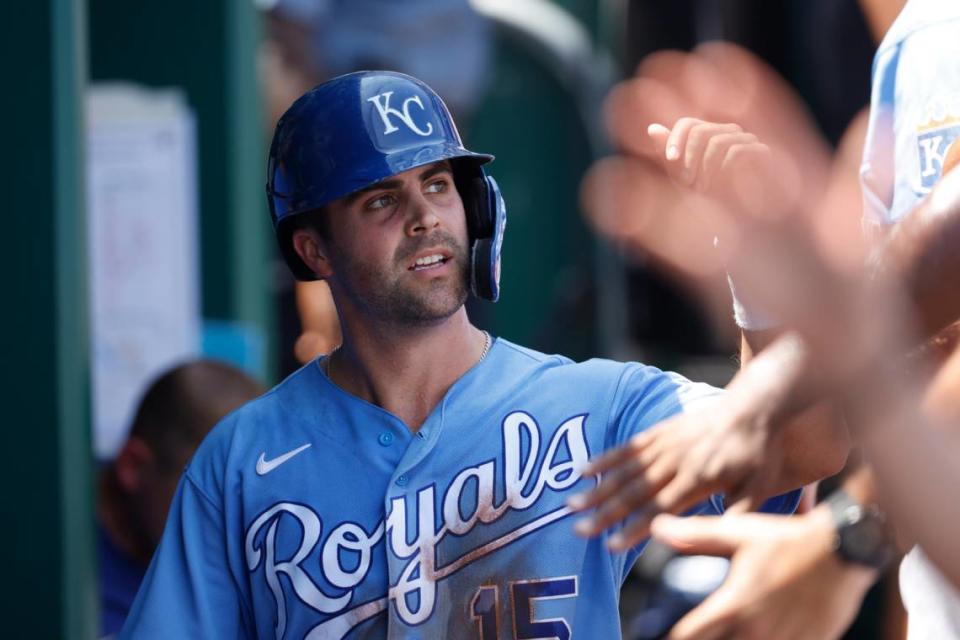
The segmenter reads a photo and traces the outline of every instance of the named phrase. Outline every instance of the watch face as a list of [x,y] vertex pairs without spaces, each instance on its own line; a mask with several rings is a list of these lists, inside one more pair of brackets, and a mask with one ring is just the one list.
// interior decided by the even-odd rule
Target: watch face
[[880,525],[874,520],[870,518],[862,519],[848,527],[844,533],[845,544],[851,552],[866,555],[873,555],[877,550],[885,545],[885,538],[884,533]]
[[886,533],[883,523],[873,514],[861,510],[859,518],[842,527],[840,531],[840,549],[842,556],[851,561],[876,567],[881,567],[888,559],[890,551]]
[[833,519],[837,538],[836,553],[847,561],[880,569],[888,562],[893,553],[891,539],[883,514],[875,507],[863,507],[841,489],[827,499]]

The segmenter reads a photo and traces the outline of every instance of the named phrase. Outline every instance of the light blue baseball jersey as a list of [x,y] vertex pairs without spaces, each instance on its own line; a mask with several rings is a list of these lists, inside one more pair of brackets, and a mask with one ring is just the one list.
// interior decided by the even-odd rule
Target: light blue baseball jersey
[[[617,555],[604,548],[608,533],[591,540],[575,536],[565,499],[596,484],[579,470],[591,456],[617,445],[695,402],[708,401],[718,390],[648,366],[597,360],[576,364],[565,358],[540,354],[497,339],[486,358],[458,379],[415,435],[394,415],[342,391],[325,376],[318,361],[304,367],[266,395],[227,417],[205,440],[186,471],[170,511],[166,531],[120,638],[401,638],[430,639],[619,638],[618,597],[620,586],[641,549]],[[769,501],[765,510],[792,513],[800,496],[798,491]],[[716,497],[694,509],[696,513],[719,514],[723,507]]]
[[939,179],[947,150],[960,133],[960,2],[945,0],[910,0],[883,40],[874,60],[870,120],[861,176],[865,200],[865,221],[868,226],[885,226],[897,221],[917,205]]

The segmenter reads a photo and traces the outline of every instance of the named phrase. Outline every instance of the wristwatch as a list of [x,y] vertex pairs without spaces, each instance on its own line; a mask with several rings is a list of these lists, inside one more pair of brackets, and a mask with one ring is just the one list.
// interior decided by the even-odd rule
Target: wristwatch
[[891,531],[884,513],[875,505],[862,505],[841,489],[834,492],[825,501],[829,507],[833,520],[836,533],[834,550],[845,561],[881,570],[890,562],[894,555],[894,548]]

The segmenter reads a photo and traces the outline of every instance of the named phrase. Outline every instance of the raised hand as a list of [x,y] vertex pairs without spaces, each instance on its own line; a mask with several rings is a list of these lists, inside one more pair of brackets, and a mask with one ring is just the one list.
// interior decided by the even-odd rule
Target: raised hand
[[[846,448],[831,439],[830,420],[813,420],[802,426],[809,432],[799,439],[795,431],[774,428],[772,422],[782,419],[787,395],[805,372],[808,355],[801,341],[794,335],[785,335],[757,356],[734,378],[724,396],[710,399],[698,407],[663,422],[633,437],[626,445],[594,459],[584,473],[602,475],[602,482],[592,491],[571,498],[570,507],[580,511],[596,507],[596,512],[575,526],[581,535],[592,536],[627,518],[627,526],[608,540],[612,550],[621,551],[635,545],[649,534],[650,521],[660,513],[681,514],[716,493],[724,493],[727,512],[742,512],[757,509],[767,498],[835,473],[844,464]],[[820,406],[810,412],[831,411],[831,407]]]
[[627,524],[623,530],[610,537],[608,544],[613,551],[625,551],[649,536],[651,520],[661,513],[681,514],[717,492],[733,490],[732,500],[739,502],[741,509],[756,508],[776,491],[783,461],[781,442],[769,443],[770,432],[763,423],[767,416],[753,412],[749,406],[719,400],[700,410],[681,414],[635,436],[624,446],[596,458],[585,470],[586,474],[603,474],[603,481],[590,492],[572,497],[568,504],[577,511],[596,507],[596,512],[574,525],[580,535],[593,536],[626,518]]
[[669,640],[709,640],[727,638],[801,640],[827,640],[840,637],[854,618],[864,594],[875,578],[874,570],[841,561],[833,551],[835,533],[831,517],[825,507],[819,507],[808,514],[789,518],[756,514],[685,518],[661,517],[653,522],[653,535],[685,554],[723,555],[731,557],[732,563],[724,584],[676,624],[668,636]]

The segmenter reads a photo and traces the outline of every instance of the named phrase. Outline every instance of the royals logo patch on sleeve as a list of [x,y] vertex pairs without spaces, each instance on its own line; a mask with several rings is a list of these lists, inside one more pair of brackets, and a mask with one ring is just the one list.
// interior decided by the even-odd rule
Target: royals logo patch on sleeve
[[917,138],[920,184],[925,191],[931,189],[940,177],[948,149],[960,133],[960,117],[948,117],[947,119],[937,122],[931,122],[919,128]]

